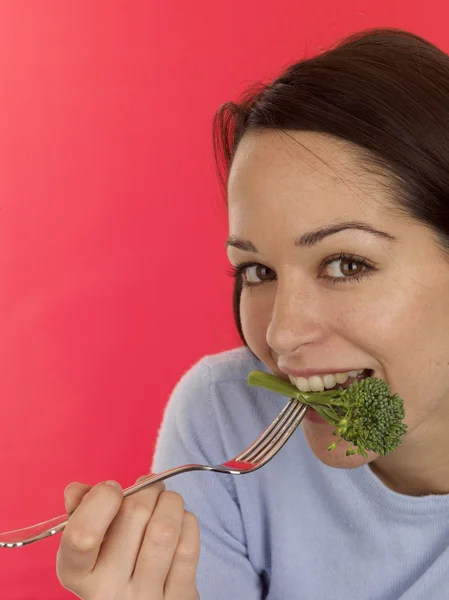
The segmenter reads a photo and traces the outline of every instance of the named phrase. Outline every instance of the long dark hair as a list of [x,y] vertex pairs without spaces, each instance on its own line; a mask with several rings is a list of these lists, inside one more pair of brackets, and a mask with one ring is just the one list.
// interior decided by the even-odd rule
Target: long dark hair
[[[214,147],[219,176],[225,192],[230,168],[239,142],[247,131],[258,129],[312,131],[332,135],[357,145],[364,164],[388,176],[398,209],[431,227],[443,248],[449,249],[449,56],[425,39],[406,31],[382,28],[356,33],[318,56],[294,63],[270,84],[261,84],[245,93],[239,102],[228,102],[219,108],[214,118]],[[236,279],[233,300],[236,325],[242,341],[246,344],[241,326],[240,301],[242,282]]]

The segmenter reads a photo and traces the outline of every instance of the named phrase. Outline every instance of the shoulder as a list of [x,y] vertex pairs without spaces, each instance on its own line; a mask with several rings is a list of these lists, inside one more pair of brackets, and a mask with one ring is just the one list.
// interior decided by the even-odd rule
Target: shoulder
[[[236,449],[241,450],[248,435],[252,435],[255,430],[258,436],[277,413],[265,419],[259,412],[268,409],[262,397],[265,391],[260,388],[253,388],[246,383],[250,370],[266,370],[265,366],[245,346],[220,353],[203,357],[183,374],[174,388],[165,409],[162,423],[159,431],[157,448],[158,468],[166,464],[185,459],[189,452],[197,460],[202,459],[211,462],[220,462]],[[179,456],[173,456],[175,446],[183,446]],[[262,424],[256,422],[260,419]]]
[[252,370],[262,370],[267,371],[267,367],[246,347],[240,347],[231,350],[203,357],[183,374],[173,390],[165,411],[165,418],[176,420],[178,428],[187,431],[221,429],[228,431],[235,425],[234,430],[245,427],[261,418],[263,423],[266,419],[262,413],[267,410],[271,395],[278,406],[280,397],[260,388],[250,387],[247,381],[248,375]]
[[241,450],[244,445],[259,435],[280,411],[285,403],[286,399],[265,389],[250,386],[247,381],[248,375],[252,370],[268,371],[267,367],[245,346],[213,355],[205,356],[190,368],[180,379],[174,389],[166,408],[165,419],[176,423],[176,430],[187,438],[195,437],[216,445],[221,442],[225,454]]
[[207,355],[202,358],[184,373],[175,387],[175,391],[181,389],[186,390],[194,390],[199,391],[226,383],[230,384],[240,382],[244,382],[245,386],[249,372],[252,370],[267,370],[264,364],[246,347],[241,347],[211,355]]

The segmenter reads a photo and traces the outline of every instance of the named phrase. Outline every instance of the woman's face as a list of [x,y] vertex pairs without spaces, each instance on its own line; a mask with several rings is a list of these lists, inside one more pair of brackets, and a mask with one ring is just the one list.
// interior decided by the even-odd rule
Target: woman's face
[[[423,225],[395,211],[380,177],[368,173],[357,159],[354,146],[318,133],[265,131],[247,134],[241,142],[231,169],[229,184],[229,228],[228,255],[233,266],[240,266],[245,285],[241,299],[241,317],[243,332],[250,348],[273,373],[287,379],[289,373],[300,375],[322,375],[369,368],[404,398],[408,430],[404,442],[394,454],[413,451],[424,453],[432,446],[449,447],[446,422],[449,414],[449,266],[431,231]],[[334,440],[333,427],[310,416],[317,413],[311,409],[302,424],[311,450],[325,463],[339,467],[355,467],[367,461],[359,455],[345,457],[346,443],[339,444],[333,453],[326,449]],[[344,223],[350,226],[338,231],[328,229]],[[377,458],[372,452],[368,460]]]

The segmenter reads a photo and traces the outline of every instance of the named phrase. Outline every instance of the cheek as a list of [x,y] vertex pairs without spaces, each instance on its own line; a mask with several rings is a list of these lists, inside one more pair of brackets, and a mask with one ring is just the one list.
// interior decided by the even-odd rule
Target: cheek
[[380,375],[386,378],[393,392],[398,392],[405,401],[406,421],[410,432],[430,417],[442,414],[449,411],[449,404],[447,400],[449,393],[449,338],[443,324],[449,322],[449,302],[441,300],[448,296],[447,292],[439,294],[429,290],[429,286],[401,285],[391,281],[389,296],[366,301],[339,321],[338,332],[349,331],[351,340],[373,358],[377,363]]
[[242,328],[246,341],[253,352],[262,360],[269,354],[269,348],[266,341],[266,334],[270,322],[272,311],[272,301],[268,294],[259,294],[257,289],[247,289],[242,292],[240,307],[240,311]]
[[[327,309],[332,315],[332,319],[328,322],[332,330],[343,337],[347,337],[362,347],[366,347],[367,343],[380,350],[388,347],[388,342],[400,339],[402,330],[409,328],[410,320],[407,314],[409,310],[409,302],[405,302],[404,295],[391,293],[387,295],[381,291],[376,292],[375,286],[367,286],[360,295],[355,293],[360,290],[356,289],[352,297],[344,298],[335,295],[327,305]],[[358,284],[341,284],[345,285],[360,285]],[[325,302],[322,310],[326,308]]]
[[[384,290],[385,282],[381,288],[369,287],[368,292],[350,300],[350,308],[345,309],[344,303],[339,298],[328,307],[333,317],[328,322],[332,333],[358,347],[375,360],[381,370],[398,366],[403,362],[409,364],[421,364],[425,357],[435,356],[434,351],[442,338],[441,323],[449,318],[449,312],[446,308],[443,316],[441,303],[433,300],[429,306],[428,299],[404,286],[392,281],[389,284],[390,291],[387,295]],[[449,350],[449,336],[443,336],[444,351]]]

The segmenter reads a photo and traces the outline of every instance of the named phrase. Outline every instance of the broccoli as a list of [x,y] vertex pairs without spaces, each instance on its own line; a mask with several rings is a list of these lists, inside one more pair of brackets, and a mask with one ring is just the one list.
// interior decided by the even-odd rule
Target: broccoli
[[335,427],[333,434],[341,438],[327,448],[332,452],[343,439],[351,444],[345,454],[349,456],[358,453],[367,458],[367,451],[373,451],[382,456],[396,449],[402,441],[402,437],[406,432],[407,427],[402,421],[404,417],[404,402],[398,394],[390,395],[390,388],[384,380],[371,377],[356,381],[347,388],[320,392],[300,392],[296,386],[273,375],[259,371],[251,371],[248,377],[248,383],[253,386],[259,386],[295,399],[314,408],[324,420]]

